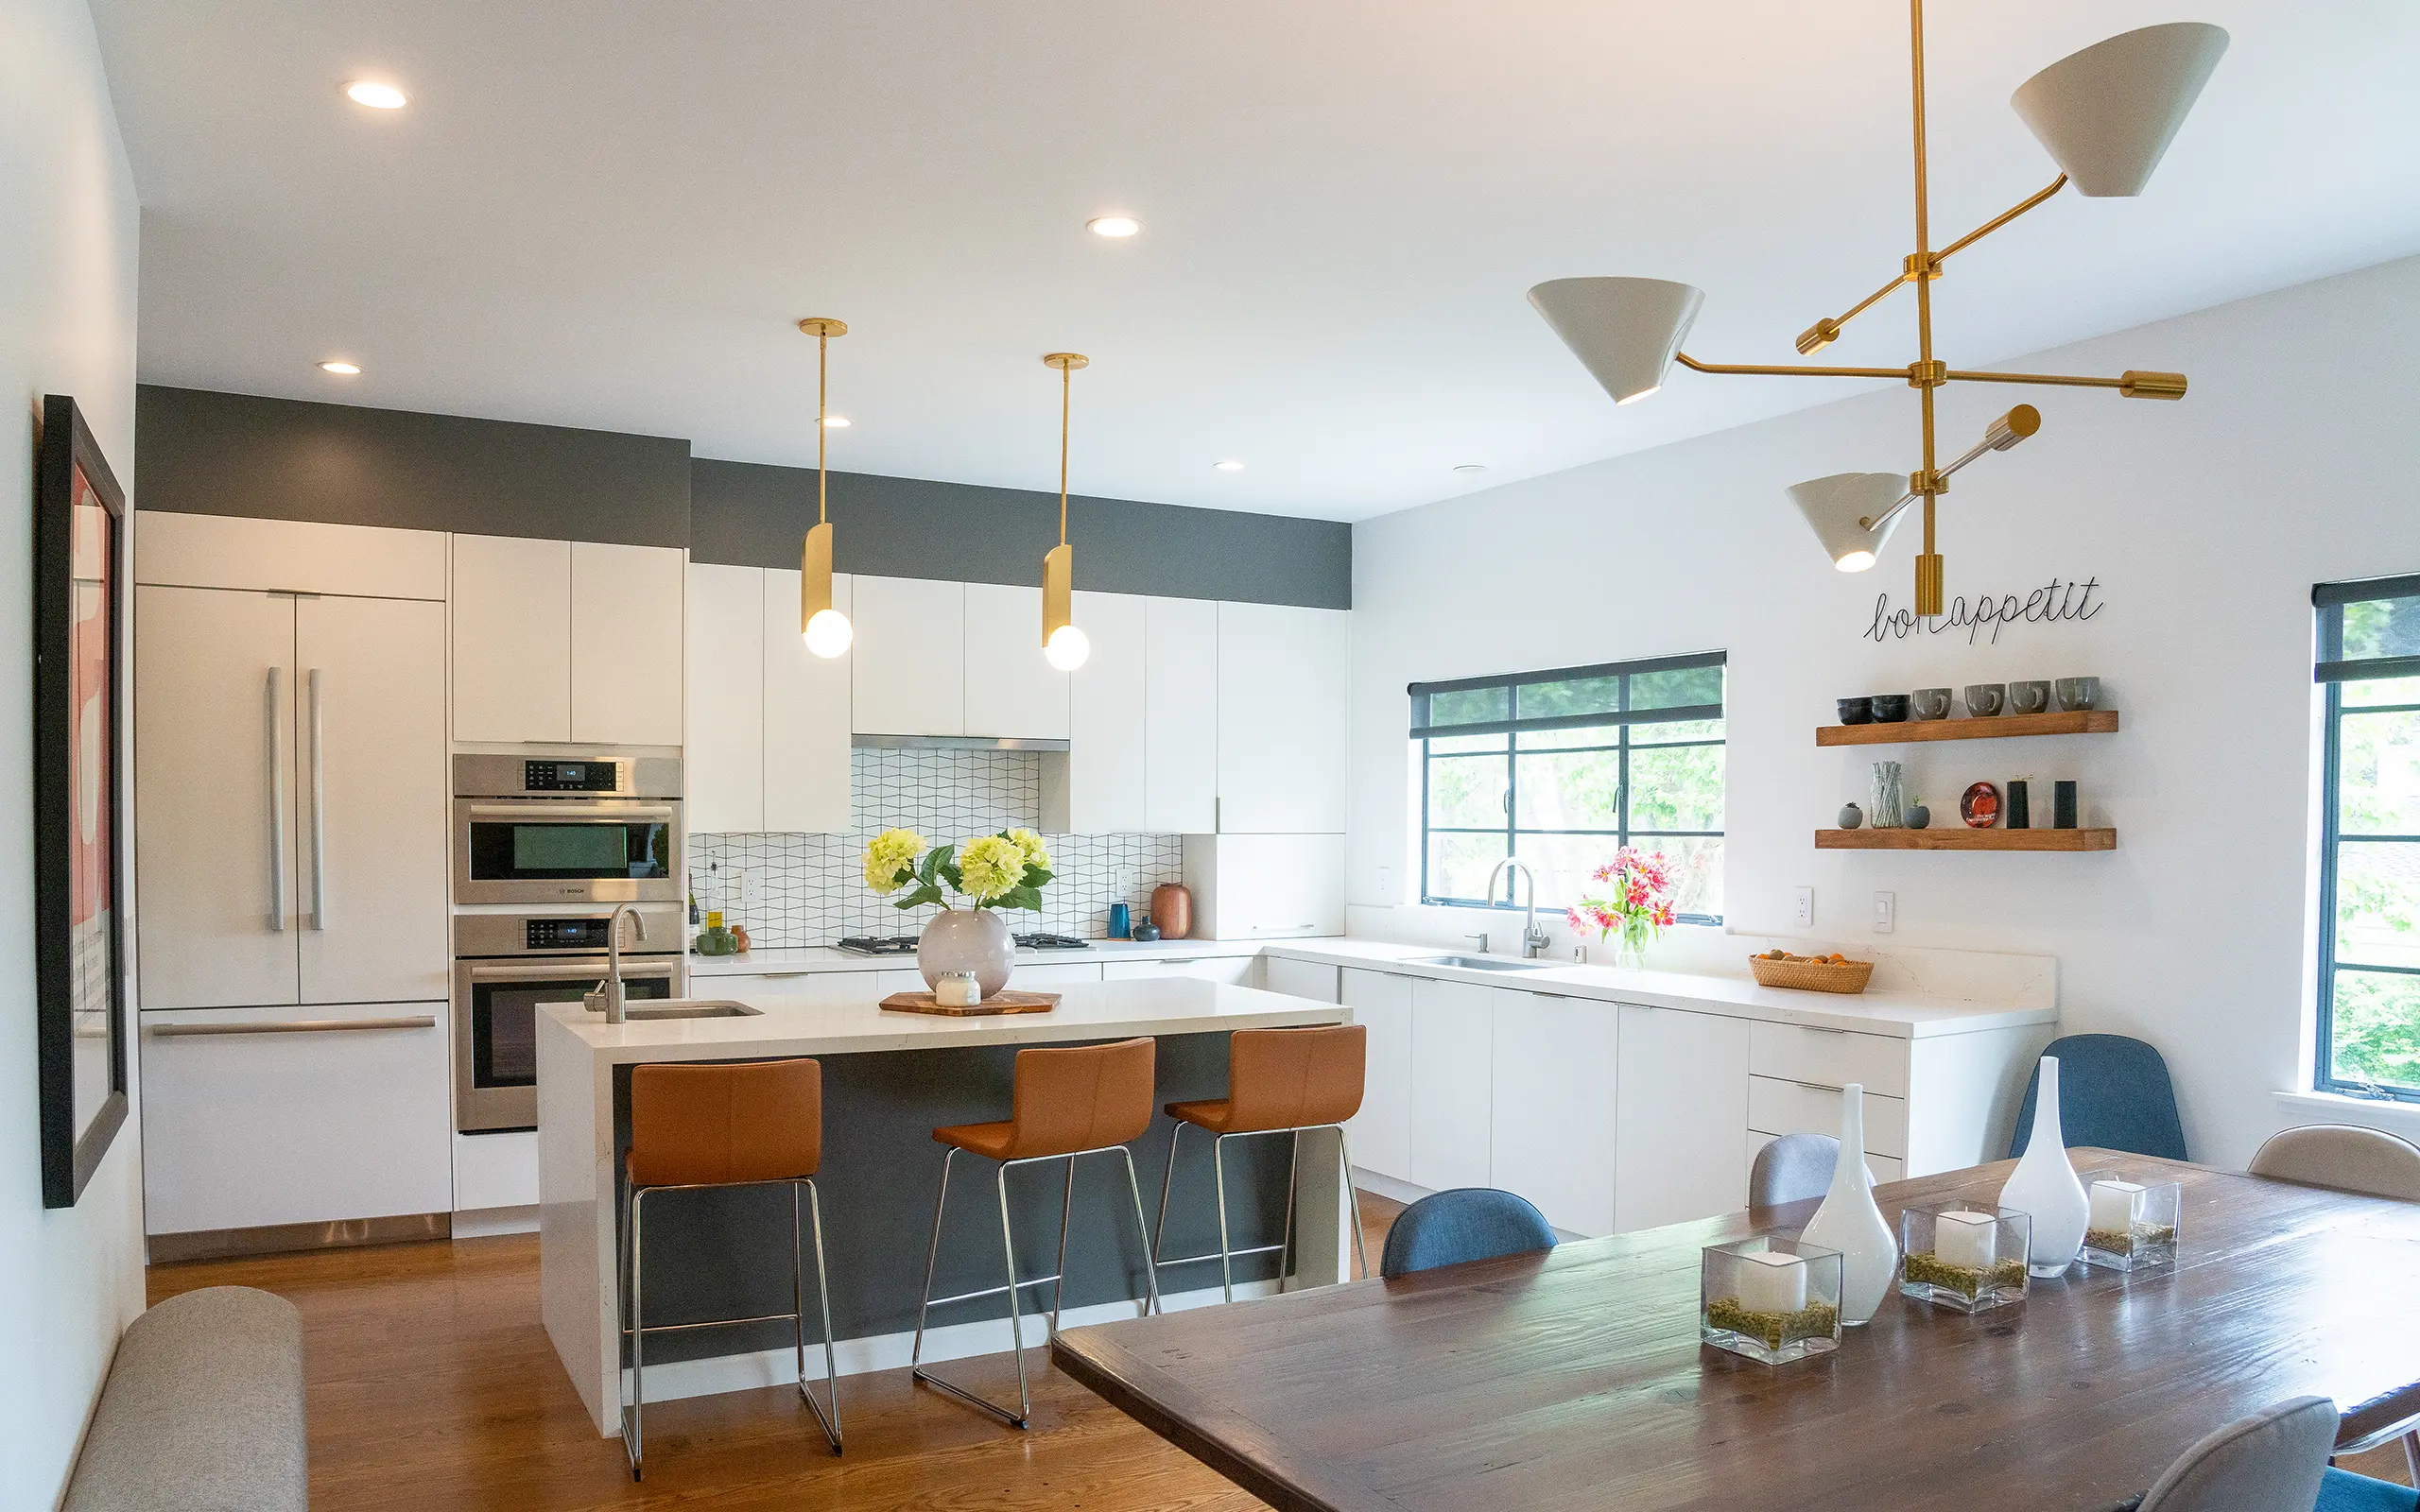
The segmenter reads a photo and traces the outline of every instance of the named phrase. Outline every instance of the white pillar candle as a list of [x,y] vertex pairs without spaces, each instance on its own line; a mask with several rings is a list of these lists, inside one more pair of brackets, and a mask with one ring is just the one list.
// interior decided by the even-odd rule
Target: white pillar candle
[[1944,1264],[1987,1271],[1995,1264],[1997,1226],[1996,1214],[1963,1210],[1940,1212],[1935,1216],[1935,1258]]
[[1781,1252],[1764,1251],[1741,1255],[1737,1275],[1740,1306],[1749,1313],[1795,1314],[1806,1305],[1806,1264],[1799,1256]]
[[2142,1185],[2121,1181],[2095,1181],[2090,1190],[2089,1228],[2129,1234],[2145,1189]]

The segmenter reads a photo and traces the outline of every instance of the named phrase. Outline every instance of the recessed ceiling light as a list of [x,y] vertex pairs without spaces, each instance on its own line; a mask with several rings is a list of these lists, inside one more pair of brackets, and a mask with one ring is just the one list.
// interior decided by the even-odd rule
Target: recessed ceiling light
[[1485,464],[1472,463],[1455,465],[1451,471],[1460,474],[1473,474],[1483,473],[1489,471],[1489,466]]
[[836,415],[831,415],[824,418],[823,423],[826,428],[847,428],[851,426],[852,422],[847,417]]
[[317,366],[322,370],[332,374],[343,376],[358,376],[362,370],[358,365],[351,362],[339,360],[321,361]]
[[1219,461],[1214,464],[1215,468],[1219,471],[1230,472],[1239,472],[1244,470],[1245,465],[1241,460],[1228,459]]
[[1100,236],[1112,238],[1124,238],[1135,235],[1141,229],[1139,221],[1125,215],[1103,215],[1087,221],[1087,229]]
[[407,103],[407,97],[400,89],[389,84],[366,80],[350,82],[345,88],[345,94],[354,102],[370,108],[384,110],[399,110]]

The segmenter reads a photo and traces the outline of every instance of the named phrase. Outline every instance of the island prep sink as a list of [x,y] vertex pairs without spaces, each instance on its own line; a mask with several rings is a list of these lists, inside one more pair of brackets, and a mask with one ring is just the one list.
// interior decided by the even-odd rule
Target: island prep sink
[[1405,964],[1438,966],[1486,971],[1524,971],[1547,970],[1550,963],[1529,960],[1515,960],[1497,957],[1457,954],[1443,954],[1434,956],[1412,958]]
[[723,1018],[760,1016],[762,1010],[738,1002],[726,1000],[662,1000],[653,1002],[638,1001],[626,1004],[625,1016],[627,1021]]

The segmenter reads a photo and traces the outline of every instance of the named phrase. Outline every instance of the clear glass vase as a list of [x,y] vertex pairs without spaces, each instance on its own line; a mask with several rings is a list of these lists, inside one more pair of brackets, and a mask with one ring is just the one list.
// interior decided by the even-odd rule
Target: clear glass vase
[[1903,804],[1902,763],[1893,761],[1873,763],[1867,823],[1874,829],[1905,827]]

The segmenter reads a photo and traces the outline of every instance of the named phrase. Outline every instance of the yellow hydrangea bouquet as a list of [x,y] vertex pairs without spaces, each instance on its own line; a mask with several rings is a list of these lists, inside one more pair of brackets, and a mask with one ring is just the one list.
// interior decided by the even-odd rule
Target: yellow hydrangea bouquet
[[1015,829],[927,850],[924,838],[908,830],[893,829],[873,837],[864,849],[863,874],[875,895],[894,898],[894,907],[904,910],[936,902],[950,907],[949,894],[957,894],[961,907],[1041,909],[1041,888],[1054,880],[1050,857],[1039,834],[1028,829]]

